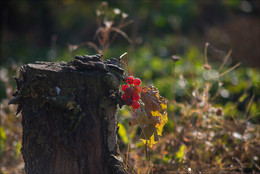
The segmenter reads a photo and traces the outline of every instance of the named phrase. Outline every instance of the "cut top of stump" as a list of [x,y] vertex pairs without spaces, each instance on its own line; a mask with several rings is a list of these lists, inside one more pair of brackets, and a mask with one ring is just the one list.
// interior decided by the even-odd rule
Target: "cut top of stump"
[[110,72],[108,71],[115,73],[120,76],[123,76],[124,70],[120,67],[118,65],[118,60],[114,58],[104,61],[101,60],[102,55],[96,54],[98,55],[90,55],[76,56],[74,60],[67,63],[65,62],[55,63],[57,62],[47,62],[37,61],[33,64],[28,64],[28,66],[35,69],[55,72],[64,71],[84,71],[82,72],[91,71],[101,71]]
[[[101,60],[102,55],[96,54],[98,55],[90,55],[76,56],[75,59],[69,62],[44,62],[38,61],[34,63],[28,64],[21,67],[20,70],[19,78],[15,78],[17,85],[17,91],[14,95],[15,102],[13,99],[8,104],[18,104],[21,97],[28,97],[26,90],[27,89],[31,91],[30,89],[34,88],[34,84],[45,79],[50,83],[52,87],[58,89],[58,91],[64,92],[63,89],[85,85],[89,86],[89,85],[93,85],[98,82],[95,78],[100,77],[107,86],[106,91],[113,90],[118,91],[121,79],[125,79],[124,70],[118,66],[118,60],[114,58],[105,61]],[[48,95],[49,92],[45,90],[43,95]],[[43,82],[39,82],[41,83],[41,88],[43,88]],[[88,85],[86,84],[86,77],[87,78]],[[100,93],[101,97],[104,94]]]

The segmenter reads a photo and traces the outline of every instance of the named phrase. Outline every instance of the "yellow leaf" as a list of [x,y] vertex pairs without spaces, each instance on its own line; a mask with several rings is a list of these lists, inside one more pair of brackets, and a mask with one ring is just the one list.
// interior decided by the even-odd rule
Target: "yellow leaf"
[[162,133],[164,125],[166,124],[168,120],[167,113],[164,113],[161,118],[161,124],[157,127],[157,131],[158,135],[162,136]]
[[70,101],[70,102],[67,103],[67,106],[69,110],[71,110],[75,108],[75,103]]
[[148,145],[151,147],[158,142],[159,139],[158,136],[162,136],[163,126],[167,123],[168,119],[167,114],[167,100],[161,96],[159,94],[159,90],[152,86],[148,87],[144,87],[142,88],[141,99],[144,104],[144,106],[140,108],[140,109],[137,114],[138,115],[129,122],[135,124],[144,125],[143,128],[140,138],[142,142]]
[[119,128],[118,133],[124,143],[124,144],[128,144],[129,142],[128,135],[127,137],[127,132],[123,124],[119,123],[118,122],[118,126]]
[[158,136],[156,129],[154,126],[155,125],[147,125],[143,127],[142,132],[140,136],[140,138],[144,144],[150,145],[149,146],[151,149],[153,145],[157,143],[159,139]]
[[155,141],[154,134],[150,137],[150,139],[149,140],[141,139],[141,141],[145,144],[147,144],[151,149],[153,146],[154,145],[159,141]]
[[184,158],[186,147],[184,144],[182,144],[179,149],[177,153],[176,152],[176,157],[178,160],[178,162],[182,162]]

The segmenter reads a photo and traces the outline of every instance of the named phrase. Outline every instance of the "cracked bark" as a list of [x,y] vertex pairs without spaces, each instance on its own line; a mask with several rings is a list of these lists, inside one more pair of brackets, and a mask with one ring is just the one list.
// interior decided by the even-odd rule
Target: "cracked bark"
[[122,105],[122,101],[119,91],[120,79],[124,78],[124,72],[121,68],[117,66],[117,59],[112,59],[105,61],[100,61],[101,55],[95,55],[91,56],[77,56],[72,62],[64,63],[38,62],[32,64],[28,64],[21,67],[19,77],[16,78],[17,84],[17,90],[9,103],[12,104],[18,104],[18,111],[22,113],[23,136],[22,141],[22,152],[25,163],[25,170],[27,174],[48,173],[128,173],[123,165],[118,148],[117,133],[117,121],[116,117],[117,105]]

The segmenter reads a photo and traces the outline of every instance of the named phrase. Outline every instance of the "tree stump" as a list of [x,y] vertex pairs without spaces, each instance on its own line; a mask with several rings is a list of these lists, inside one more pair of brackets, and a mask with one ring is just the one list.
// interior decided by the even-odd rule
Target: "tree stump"
[[117,116],[116,118],[117,104],[122,105],[122,101],[119,91],[120,81],[124,76],[124,70],[117,66],[117,59],[112,59],[105,61],[100,60],[101,55],[95,55],[91,56],[76,56],[74,60],[68,63],[38,62],[26,65],[21,67],[19,76],[16,80],[17,84],[17,89],[9,103],[18,105],[17,113],[22,112],[22,124],[23,128],[22,147],[21,151],[25,162],[25,170],[27,174],[48,173],[76,174],[87,173],[125,173],[126,169],[123,167],[122,158],[119,153],[117,134]]

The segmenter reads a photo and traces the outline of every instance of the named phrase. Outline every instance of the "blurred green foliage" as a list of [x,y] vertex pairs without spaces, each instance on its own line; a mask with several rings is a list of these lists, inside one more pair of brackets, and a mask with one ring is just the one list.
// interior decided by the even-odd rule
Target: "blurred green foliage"
[[[1,2],[1,55],[1,65],[8,65],[12,61],[26,63],[32,62],[36,60],[54,60],[67,58],[68,50],[66,50],[67,43],[73,44],[77,44],[88,41],[92,41],[97,27],[95,12],[102,2],[90,1],[64,0],[58,2],[49,0],[45,1],[23,0],[22,1],[10,0]],[[123,1],[113,1],[109,3],[109,8],[112,9],[118,8],[122,11],[128,13],[130,19],[133,19],[134,23],[125,29],[127,33],[136,43],[130,47],[134,52],[136,47],[151,45],[157,48],[152,52],[164,57],[168,56],[173,53],[183,55],[187,50],[188,44],[193,43],[201,48],[201,40],[213,40],[205,36],[212,26],[216,26],[227,23],[231,20],[235,20],[241,16],[245,16],[249,19],[259,16],[260,5],[255,1],[251,1],[246,4],[243,0],[221,1],[200,1],[196,2],[192,0],[172,1],[165,0],[155,1],[137,1],[125,0]],[[115,51],[110,51],[109,57],[117,56],[122,52],[129,49],[129,44],[121,37],[117,37],[115,45],[121,45],[120,49],[116,48]],[[96,52],[85,47],[85,49],[76,53],[80,54],[92,54]],[[234,47],[231,42],[226,44],[225,42],[216,40],[212,44],[221,42],[224,46]],[[224,33],[218,37],[224,37],[228,34]],[[235,48],[234,53],[239,52],[239,49]],[[250,59],[256,60],[257,56]],[[243,49],[250,49],[247,46]],[[248,51],[249,58],[251,53]],[[232,40],[231,37],[226,39]],[[247,43],[239,43],[243,45]],[[233,19],[232,16],[237,17]],[[244,62],[248,61],[244,59]]]
[[0,127],[0,152],[1,156],[4,151],[5,147],[5,145],[6,137],[5,132],[3,128],[4,127]]

